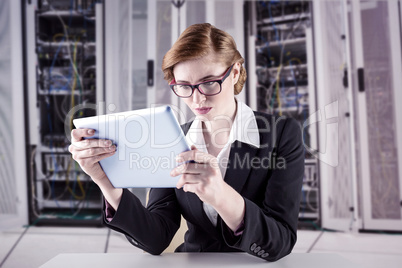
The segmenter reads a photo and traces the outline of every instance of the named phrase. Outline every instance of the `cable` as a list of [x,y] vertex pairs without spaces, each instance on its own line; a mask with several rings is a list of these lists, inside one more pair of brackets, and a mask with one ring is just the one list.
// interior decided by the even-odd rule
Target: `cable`
[[279,68],[276,80],[276,90],[277,94],[276,94],[278,106],[279,111],[279,115],[282,116],[282,105],[280,96],[279,83],[279,78],[280,70],[282,67],[282,65],[280,65],[280,68]]
[[[273,81],[268,89],[268,92],[275,92],[271,90],[275,84],[276,81],[276,93],[277,91],[276,97],[278,101],[280,115],[282,115],[281,105],[280,101],[278,80],[280,76],[281,68],[281,67],[283,63],[283,57],[285,49],[286,43],[283,43],[283,41],[287,40],[290,36],[292,34],[292,30],[286,37],[286,38],[281,41],[281,39],[279,39],[279,32],[276,25],[272,15],[272,3],[278,4],[278,1],[270,1],[268,4],[268,8],[270,20],[275,31],[275,38],[279,45],[281,50],[279,61],[279,65],[276,76],[276,79]],[[272,107],[272,112],[274,106],[272,100],[276,99],[274,98],[270,98],[267,103],[271,102],[271,105],[267,105],[268,107]],[[301,20],[302,15],[299,15],[299,19],[296,28],[300,26]],[[293,70],[291,69],[292,74],[294,78],[294,75]]]
[[[279,65],[276,76],[275,80],[271,82],[271,84],[269,88],[268,89],[268,93],[271,92],[275,92],[273,91],[272,91],[276,81],[277,82],[276,84],[277,86],[277,90],[276,91],[278,96],[278,82],[280,75],[280,74],[282,67],[283,52],[285,47],[281,42],[279,39],[278,32],[275,23],[273,19],[272,14],[271,2],[273,2],[274,1],[270,1],[268,5],[268,8],[270,20],[273,25],[273,27],[275,30],[275,37],[281,49],[281,52],[279,61]],[[272,98],[268,100],[267,107],[272,107],[272,114],[274,111],[274,107],[273,100],[275,99],[273,96]],[[280,98],[276,97],[279,101],[280,103]],[[268,103],[272,102],[271,103],[271,104]]]
[[71,162],[74,162],[76,166],[76,164],[71,158],[68,165],[68,167],[66,175],[66,183],[68,191],[69,191],[74,198],[80,200],[84,199],[86,194],[84,189],[83,188],[81,183],[78,178],[78,174],[77,176],[78,171],[74,169],[73,173],[75,174],[76,178],[74,182],[78,182],[80,190],[81,190],[82,195],[80,196],[75,195],[75,191],[69,186],[69,176],[70,172]]
[[[63,113],[63,114],[67,115],[69,110],[70,108],[71,110],[70,106],[68,106],[66,105],[69,100],[72,96],[71,94],[67,95],[63,98],[63,99],[60,106],[61,110]],[[64,119],[63,120],[64,122]]]
[[289,58],[288,63],[291,68],[290,69],[294,83],[295,87],[295,98],[296,110],[299,111],[299,107],[298,90],[298,84],[295,76],[294,71],[292,67],[292,61],[295,60],[299,62],[299,64],[302,64],[300,59],[294,57],[290,59]]
[[[32,189],[31,194],[33,198],[34,199],[38,201],[39,201],[39,199],[36,195],[36,193],[35,188],[36,190],[34,178],[35,170],[34,170],[36,166],[34,158],[35,158],[36,152],[36,146],[32,151],[31,155],[30,164],[30,172],[31,191]],[[44,181],[46,183],[47,187],[49,190],[47,196],[42,199],[44,200],[50,200],[51,195],[50,188],[50,184],[48,180],[48,178],[46,178],[41,181]]]
[[[265,48],[267,49],[268,55],[267,59],[268,59],[267,63],[267,67],[271,67],[273,66],[270,60],[272,59],[271,52],[269,44],[270,44],[268,40],[263,36],[262,35],[258,35],[257,38],[263,39],[262,40],[264,43],[261,48],[258,48],[258,52],[262,54],[262,49]],[[264,53],[263,55],[265,56]]]
[[[55,156],[53,150],[53,139],[51,138],[49,142],[49,146],[53,160],[54,165],[54,169],[53,178],[51,186],[51,194],[57,206],[59,207],[57,200],[54,195],[54,188],[57,172],[57,165]],[[45,100],[46,101],[47,111],[47,116],[50,134],[51,136],[53,132],[52,124],[50,116],[50,102],[47,96]]]
[[[68,41],[68,35],[67,31],[66,26],[60,15],[57,11],[54,10],[52,6],[50,6],[50,9],[56,12],[56,14],[61,21],[64,29],[64,32],[65,36],[63,36],[61,41],[60,42],[52,61],[51,65],[49,69],[49,77],[50,81],[52,80],[52,71],[54,67],[57,57],[61,49],[61,44],[64,42],[64,38],[67,38],[67,47],[69,54],[71,60],[71,55],[69,46]],[[58,167],[57,163],[56,158],[53,151],[53,140],[51,137],[50,140],[49,147],[50,149],[54,165],[54,169],[53,178],[51,185],[51,195],[57,206],[58,207],[60,207],[57,200],[55,196],[55,182],[58,172]],[[52,136],[53,130],[50,114],[50,101],[48,97],[46,97],[45,102],[46,102],[47,110],[47,115],[48,123],[49,127],[50,137]],[[70,10],[69,25],[71,24],[72,10],[72,4]],[[51,93],[52,89],[52,83],[50,82],[49,85],[49,94]],[[57,34],[53,37],[56,38]]]
[[[75,196],[76,180],[76,173],[74,173],[75,176],[75,180],[73,182],[73,186],[71,191],[69,192],[71,193],[70,198],[70,209],[73,214],[74,212],[73,196],[74,198]],[[71,189],[70,186],[69,188]]]
[[34,176],[34,172],[33,168],[34,164],[34,159],[33,161],[36,152],[36,148],[35,147],[32,151],[31,156],[30,166],[30,170],[31,174],[30,173],[31,191],[31,196],[32,194],[31,203],[31,207],[32,211],[35,216],[35,217],[39,217],[39,215],[37,211],[36,212],[35,200],[37,200],[35,190]]
[[[65,35],[63,34],[65,33],[58,33],[54,35],[53,38],[53,42],[63,42],[61,41],[63,40]],[[58,38],[56,37],[62,37],[62,40],[60,41],[55,40]]]
[[[70,47],[68,43],[69,41],[68,36],[67,27],[65,24],[58,11],[52,8],[54,7],[50,6],[51,8],[51,10],[55,11],[56,14],[62,24],[64,30],[64,34],[67,41],[67,48],[71,65],[73,68],[76,76],[77,76],[81,89],[81,90],[83,89],[82,80],[74,63],[72,57],[71,59],[71,54]],[[71,8],[70,13],[72,13],[72,9]]]
[[[274,110],[274,101],[276,97],[278,99],[279,92],[278,91],[278,86],[280,74],[282,69],[282,65],[279,65],[274,81],[272,81],[270,86],[267,91],[268,93],[271,92],[272,92],[272,96],[270,96],[267,100],[267,107],[271,107],[272,108],[272,112],[271,110],[272,114]],[[273,86],[276,85],[276,90],[273,90]],[[276,95],[275,93],[276,91]],[[279,101],[280,103],[280,100]]]
[[[77,79],[78,78],[77,75],[74,75],[73,86],[72,85],[71,98],[71,107],[72,109],[75,105],[75,90]],[[73,57],[73,63],[75,67],[76,60],[77,44],[77,40],[75,43]],[[73,121],[72,123],[73,117],[71,117],[70,120],[70,130],[74,129],[73,128]]]
[[314,212],[318,212],[318,208],[312,206],[310,202],[310,194],[312,190],[313,189],[309,188],[306,194],[306,202],[307,206],[310,210]]
[[[60,91],[66,90],[67,87],[72,87],[70,79],[69,80],[66,76],[59,72],[53,71],[52,72],[52,77],[49,77],[49,88],[51,84],[51,82],[54,78],[55,77],[60,77],[67,82],[64,86],[56,86],[59,92]],[[53,89],[53,86],[52,87]]]
[[[62,112],[65,113],[62,111],[60,111],[60,108],[58,104],[57,105],[57,100],[56,95],[53,95],[54,109],[56,113],[56,114],[61,122],[64,122],[66,115],[67,114],[62,114]],[[64,98],[66,98],[65,96]]]
[[100,1],[95,1],[85,10],[83,10],[80,5],[78,5],[77,12],[81,14],[83,16],[84,20],[84,29],[86,25],[86,21],[88,21],[94,23],[94,18],[87,17],[87,15],[93,8],[96,3],[100,3]]
[[279,38],[279,32],[277,28],[273,18],[272,15],[272,8],[271,3],[274,3],[274,1],[270,1],[268,5],[269,16],[273,27],[275,32],[275,38],[278,42],[280,47],[282,47],[282,45]]
[[[52,71],[56,61],[58,55],[61,49],[61,43],[63,42],[60,42],[60,44],[57,49],[52,61],[51,65],[48,71],[49,79],[50,82],[52,78]],[[52,84],[53,83],[49,82],[49,91],[48,91],[50,95],[52,88]]]
[[[94,70],[96,71],[96,67],[94,66],[90,66],[86,68],[85,68],[83,72],[83,78],[85,78],[85,76],[89,71]],[[91,78],[93,77],[88,77]]]

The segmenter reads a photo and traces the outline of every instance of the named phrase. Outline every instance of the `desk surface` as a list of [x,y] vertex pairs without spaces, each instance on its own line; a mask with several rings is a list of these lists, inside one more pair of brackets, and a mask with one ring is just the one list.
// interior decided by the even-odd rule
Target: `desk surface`
[[98,268],[107,267],[117,267],[121,268],[128,267],[142,267],[151,268],[158,267],[171,268],[188,267],[197,268],[218,267],[222,268],[227,267],[257,267],[286,268],[294,267],[303,268],[303,267],[310,268],[340,268],[355,268],[358,266],[336,254],[316,253],[293,253],[275,262],[269,262],[245,253],[166,253],[156,257],[146,253],[125,254],[105,253],[74,253],[72,254],[60,254],[44,264],[41,268],[88,267]]

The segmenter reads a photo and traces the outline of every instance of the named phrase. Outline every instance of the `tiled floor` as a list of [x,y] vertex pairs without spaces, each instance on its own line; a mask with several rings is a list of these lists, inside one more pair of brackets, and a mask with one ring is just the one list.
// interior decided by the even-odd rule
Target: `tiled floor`
[[[38,267],[58,254],[63,253],[83,252],[90,253],[94,252],[121,253],[134,252],[139,253],[143,252],[129,244],[123,235],[105,228],[77,228],[39,227],[31,227],[27,229],[21,228],[0,232],[0,266],[5,268]],[[298,240],[293,252],[336,253],[365,268],[376,268],[380,267],[393,268],[402,268],[402,235],[396,235],[357,233],[342,233],[299,230],[298,235]]]

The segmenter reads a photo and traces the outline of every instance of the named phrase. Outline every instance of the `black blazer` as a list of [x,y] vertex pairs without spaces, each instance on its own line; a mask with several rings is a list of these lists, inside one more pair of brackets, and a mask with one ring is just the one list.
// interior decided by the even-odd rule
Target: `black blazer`
[[[244,197],[245,203],[244,230],[241,236],[235,236],[226,224],[218,217],[217,227],[213,226],[204,211],[201,200],[194,194],[173,188],[163,189],[151,189],[147,208],[143,207],[139,199],[125,188],[119,206],[111,222],[103,220],[109,227],[126,235],[127,239],[134,245],[152,254],[159,255],[167,248],[180,225],[180,214],[186,219],[188,227],[185,237],[185,242],[177,248],[175,252],[246,252],[269,261],[274,261],[290,253],[296,241],[296,237],[300,198],[304,169],[304,152],[303,148],[301,130],[297,122],[293,119],[278,118],[258,112],[254,112],[259,130],[260,136],[260,148],[236,141],[231,146],[229,161],[224,180]],[[191,123],[181,126],[186,134]]]

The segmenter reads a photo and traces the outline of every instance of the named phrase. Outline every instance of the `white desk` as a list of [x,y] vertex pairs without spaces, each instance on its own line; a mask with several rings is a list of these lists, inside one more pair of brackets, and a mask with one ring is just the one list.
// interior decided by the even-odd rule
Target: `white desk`
[[275,262],[269,262],[245,253],[169,253],[155,256],[145,253],[128,254],[102,253],[76,253],[72,254],[62,254],[58,255],[40,267],[43,268],[67,268],[88,267],[92,268],[115,267],[123,268],[128,267],[135,267],[154,268],[158,267],[169,268],[189,267],[194,268],[198,268],[217,267],[221,268],[230,267],[254,267],[287,268],[295,267],[298,268],[356,268],[358,266],[336,254],[306,253],[293,253]]

